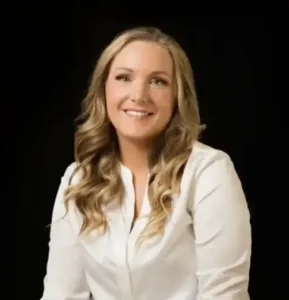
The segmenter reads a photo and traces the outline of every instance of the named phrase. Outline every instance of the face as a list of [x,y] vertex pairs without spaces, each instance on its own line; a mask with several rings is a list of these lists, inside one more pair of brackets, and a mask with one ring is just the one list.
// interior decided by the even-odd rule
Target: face
[[168,51],[156,43],[143,41],[133,41],[121,50],[114,59],[111,66],[105,88],[106,92],[106,101],[108,116],[116,130],[118,137],[142,141],[150,140],[164,130],[171,118],[174,109],[173,74],[173,63]]

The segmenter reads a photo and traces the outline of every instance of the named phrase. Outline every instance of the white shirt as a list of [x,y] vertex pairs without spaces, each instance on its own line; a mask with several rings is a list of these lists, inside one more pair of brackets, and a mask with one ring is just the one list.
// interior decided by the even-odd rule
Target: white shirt
[[[50,238],[49,258],[47,264],[47,271],[44,281],[44,291],[41,300],[86,300],[92,298],[96,300],[249,300],[248,287],[251,250],[251,234],[250,217],[244,193],[240,181],[230,157],[224,152],[197,142],[186,165],[181,183],[181,193],[173,197],[173,213],[167,222],[164,235],[148,240],[138,250],[136,242],[148,219],[145,215],[150,212],[150,205],[146,194],[141,213],[130,233],[130,228],[134,212],[134,191],[131,171],[122,166],[122,177],[126,192],[123,206],[106,210],[110,221],[110,231],[104,235],[95,233],[87,240],[81,239],[77,236],[81,225],[80,215],[75,207],[71,209],[66,219],[58,220],[64,215],[63,192],[76,165],[72,163],[63,175],[54,205]],[[80,179],[75,177],[74,183]]]

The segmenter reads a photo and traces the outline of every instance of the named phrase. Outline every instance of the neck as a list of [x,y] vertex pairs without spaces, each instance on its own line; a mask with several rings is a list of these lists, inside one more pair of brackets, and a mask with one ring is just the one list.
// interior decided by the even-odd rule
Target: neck
[[149,164],[149,159],[150,143],[146,142],[131,141],[127,139],[118,138],[120,139],[118,139],[120,154],[120,156],[122,163],[134,173],[142,172],[146,172],[148,170]]

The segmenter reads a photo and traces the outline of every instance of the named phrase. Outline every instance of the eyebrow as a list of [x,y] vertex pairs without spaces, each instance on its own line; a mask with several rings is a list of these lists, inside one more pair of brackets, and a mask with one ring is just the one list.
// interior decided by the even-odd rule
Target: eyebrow
[[[154,71],[150,73],[154,75],[160,74],[159,75],[160,75],[163,74],[161,75],[165,75],[169,77],[171,76],[171,75],[165,71]],[[119,70],[126,71],[132,73],[134,72],[134,70],[130,68],[124,67],[119,67],[114,70]]]

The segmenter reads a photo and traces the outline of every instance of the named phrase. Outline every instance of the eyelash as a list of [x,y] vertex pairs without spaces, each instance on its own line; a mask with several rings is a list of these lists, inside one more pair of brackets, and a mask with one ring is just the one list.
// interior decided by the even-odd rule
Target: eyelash
[[[121,81],[125,81],[125,82],[130,80],[128,75],[117,75],[115,78],[116,80]],[[153,78],[152,80],[162,83],[160,84],[165,86],[168,85],[168,82],[165,80],[161,78]],[[158,86],[158,83],[157,84]]]

